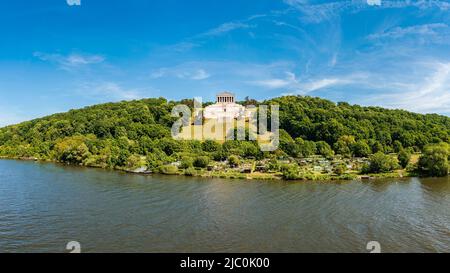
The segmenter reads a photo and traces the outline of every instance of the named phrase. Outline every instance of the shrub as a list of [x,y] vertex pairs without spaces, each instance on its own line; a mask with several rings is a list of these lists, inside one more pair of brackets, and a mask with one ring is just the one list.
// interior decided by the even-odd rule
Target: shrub
[[211,140],[205,140],[202,144],[202,150],[206,152],[214,152],[218,151],[221,147],[221,145],[215,141]]
[[193,166],[199,168],[206,168],[209,164],[210,160],[209,157],[205,156],[198,156],[200,157],[196,157],[193,163]]
[[402,168],[406,168],[408,165],[410,161],[411,157],[411,153],[410,153],[406,150],[404,149],[400,151],[398,155],[398,158],[400,166],[402,166]]
[[81,136],[75,136],[73,137],[68,137],[61,141],[56,144],[54,148],[57,160],[67,163],[77,164],[81,164],[85,160],[91,156],[89,149],[85,143],[85,138]]
[[364,166],[362,170],[362,173],[382,173],[389,172],[397,168],[399,166],[398,165],[395,159],[390,156],[385,154],[381,152],[378,152],[370,157],[369,160],[369,164]]
[[449,165],[448,160],[450,153],[450,146],[446,143],[442,143],[435,145],[427,145],[424,149],[423,155],[420,157],[418,167],[419,165],[419,171],[422,175],[433,176],[439,176],[437,177],[447,176],[449,172]]
[[172,175],[178,174],[178,167],[173,165],[164,165],[159,168],[161,173],[165,174]]
[[197,174],[197,170],[196,172],[195,168],[191,167],[189,168],[187,168],[184,173],[187,176],[196,176]]
[[220,149],[213,153],[212,154],[213,160],[218,161],[222,161],[226,160],[229,154],[230,153],[226,152],[223,148],[220,148]]
[[181,161],[180,168],[183,169],[187,169],[193,167],[194,160],[192,159],[194,158],[188,157],[183,157]]
[[134,154],[130,156],[129,156],[126,162],[126,167],[129,169],[136,169],[142,167],[146,165],[145,161],[143,161],[142,157],[139,155]]
[[334,152],[331,148],[329,144],[323,141],[320,141],[316,143],[316,147],[318,154],[323,156],[327,158],[331,158],[334,156]]
[[269,161],[268,168],[269,171],[278,172],[280,169],[280,164],[279,164],[277,159],[273,158]]
[[294,180],[299,178],[299,168],[297,164],[286,164],[281,166],[281,171],[284,179],[289,180]]
[[340,163],[336,165],[333,170],[335,174],[339,175],[343,175],[347,170],[347,168],[346,164],[342,163]]
[[354,143],[352,147],[353,153],[356,157],[367,157],[371,152],[371,150],[369,146],[366,141],[360,140],[355,143]]
[[168,159],[167,155],[162,151],[158,149],[155,149],[153,153],[148,153],[147,156],[147,167],[152,170],[158,170],[158,168],[164,164]]
[[240,160],[237,156],[233,155],[232,155],[228,157],[228,162],[229,166],[235,168],[239,166],[240,164]]
[[260,156],[260,151],[256,143],[252,142],[242,142],[241,145],[241,156],[245,158],[256,158]]

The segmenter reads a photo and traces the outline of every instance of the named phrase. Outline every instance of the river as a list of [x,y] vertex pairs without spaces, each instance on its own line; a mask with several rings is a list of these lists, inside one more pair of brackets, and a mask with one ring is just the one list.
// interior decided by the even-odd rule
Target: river
[[208,179],[173,176],[148,176],[127,174],[120,172],[26,161],[0,160],[0,252],[68,252],[65,245],[70,241],[80,242],[82,252],[367,252],[366,247],[369,241],[380,242],[382,252],[450,252],[450,178],[421,179],[417,178],[388,180],[336,182],[297,182]]

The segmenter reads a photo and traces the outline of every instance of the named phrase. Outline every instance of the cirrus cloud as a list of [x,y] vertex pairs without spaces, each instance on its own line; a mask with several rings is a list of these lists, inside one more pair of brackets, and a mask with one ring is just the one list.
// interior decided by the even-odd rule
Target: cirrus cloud
[[66,0],[66,3],[70,6],[80,6],[81,4],[81,0]]
[[51,54],[40,52],[34,52],[34,56],[40,59],[40,60],[56,64],[62,69],[69,70],[83,66],[94,64],[98,64],[104,62],[105,60],[104,56],[98,55],[76,54],[76,53],[65,55],[55,53]]

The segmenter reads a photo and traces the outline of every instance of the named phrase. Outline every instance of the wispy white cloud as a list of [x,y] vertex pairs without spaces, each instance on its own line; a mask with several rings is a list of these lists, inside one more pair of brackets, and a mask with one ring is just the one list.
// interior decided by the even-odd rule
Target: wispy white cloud
[[199,35],[203,37],[208,36],[216,36],[221,35],[228,32],[238,29],[243,29],[250,28],[251,26],[245,23],[239,22],[227,22],[202,34]]
[[284,0],[284,3],[296,9],[301,13],[301,17],[304,22],[314,23],[318,23],[329,20],[335,19],[344,13],[357,13],[366,10],[375,8],[380,9],[396,9],[408,7],[412,7],[421,10],[439,9],[441,11],[446,11],[450,10],[450,2],[439,0],[433,0],[425,1],[421,0],[417,1],[410,1],[408,0],[404,1],[372,0],[359,0],[361,1],[350,0],[334,1],[314,3],[314,1],[296,0]]
[[269,79],[259,80],[248,82],[249,84],[258,86],[269,89],[280,89],[286,91],[287,89],[289,93],[294,94],[304,94],[327,88],[328,88],[340,85],[345,85],[355,83],[356,75],[344,76],[335,76],[321,77],[302,80],[302,81],[298,79],[294,73],[290,72],[286,72],[286,78],[273,78]]
[[196,64],[188,63],[186,64],[182,64],[178,66],[172,67],[160,68],[155,70],[150,73],[150,77],[153,79],[157,79],[165,77],[175,77],[180,79],[197,80],[203,80],[207,79],[211,76],[205,69],[201,68],[195,68]]
[[337,78],[325,78],[314,80],[307,82],[302,85],[303,92],[307,92],[306,93],[330,87],[339,85],[343,85],[352,83],[352,81],[348,79],[344,79],[335,77]]
[[252,21],[268,16],[264,14],[257,14],[247,17],[246,19],[242,20],[227,22],[221,24],[215,27],[210,29],[187,38],[180,42],[175,44],[168,47],[169,50],[174,50],[178,52],[184,52],[200,46],[208,40],[212,38],[216,38],[231,32],[238,30],[248,29],[257,27],[253,24],[251,24]]
[[101,63],[105,61],[104,57],[100,55],[96,55],[78,54],[75,53],[67,55],[57,54],[51,54],[39,52],[35,52],[33,55],[41,60],[56,64],[62,69],[66,70],[70,70],[76,68],[93,64],[97,64]]
[[203,80],[209,78],[210,76],[205,70],[201,69],[198,70],[191,74],[188,74],[188,77],[193,80]]
[[291,88],[297,86],[298,86],[299,83],[294,73],[289,72],[285,72],[286,76],[285,78],[278,78],[260,79],[248,82],[249,84],[269,89]]
[[402,38],[409,35],[418,35],[422,38],[426,38],[428,40],[433,38],[438,38],[438,40],[442,40],[443,36],[447,37],[450,33],[448,25],[443,23],[434,23],[432,24],[415,25],[406,27],[395,27],[391,29],[386,30],[382,32],[369,35],[368,38],[372,40],[381,39],[397,39]]
[[66,0],[67,4],[70,6],[80,6],[81,4],[81,0]]
[[[389,88],[394,92],[388,94],[382,94],[369,100],[391,108],[400,108],[423,113],[434,113],[438,112],[445,113],[450,113],[450,62],[444,63],[437,61],[435,62],[423,64],[423,71],[429,71],[427,72],[423,72],[424,76],[422,81],[412,80],[411,78],[409,82],[396,83],[390,84]],[[408,81],[408,78],[403,79]]]
[[382,1],[380,0],[367,0],[367,4],[371,6],[377,5],[375,6],[380,6]]
[[76,90],[78,94],[93,100],[107,101],[114,100],[114,101],[121,100],[133,100],[151,96],[153,91],[149,89],[147,90],[135,88],[125,88],[120,84],[115,82],[109,81],[105,81],[103,82],[87,82],[80,84],[77,90]]
[[268,79],[264,80],[260,80],[249,82],[251,84],[258,86],[264,87],[270,89],[277,89],[286,87],[292,84],[289,80],[283,79]]

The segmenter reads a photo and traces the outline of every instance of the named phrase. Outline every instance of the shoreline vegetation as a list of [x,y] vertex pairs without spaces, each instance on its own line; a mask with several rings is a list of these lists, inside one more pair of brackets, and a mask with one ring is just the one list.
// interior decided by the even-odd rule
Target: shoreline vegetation
[[348,172],[340,175],[332,173],[316,172],[312,171],[299,174],[299,176],[293,179],[286,179],[281,171],[268,172],[264,172],[253,170],[244,170],[241,168],[236,168],[219,171],[209,168],[191,168],[185,169],[175,168],[171,168],[171,166],[177,166],[177,164],[167,165],[162,166],[159,170],[153,171],[143,167],[135,169],[130,169],[122,167],[112,169],[94,165],[88,166],[80,165],[76,165],[68,163],[42,159],[31,157],[20,157],[16,158],[10,157],[0,156],[0,159],[7,160],[12,160],[31,161],[47,163],[56,163],[70,166],[74,166],[88,168],[93,168],[125,172],[130,174],[151,175],[156,174],[177,176],[185,176],[207,178],[239,179],[248,180],[264,180],[319,181],[333,181],[356,180],[369,180],[393,178],[419,177],[418,173],[410,172],[403,170],[398,170],[387,173],[374,173],[362,174],[358,172]]
[[[257,141],[228,140],[224,141],[202,140],[174,140],[169,130],[178,118],[171,117],[171,111],[178,103],[193,107],[193,100],[169,101],[163,98],[147,99],[97,105],[50,116],[0,128],[0,158],[37,160],[145,174],[157,173],[171,175],[244,179],[283,180],[343,180],[410,177],[415,176],[445,176],[449,175],[450,141],[450,118],[434,114],[422,115],[400,110],[390,110],[377,107],[363,107],[342,102],[336,103],[318,98],[298,96],[286,96],[268,100],[260,103],[266,105],[279,104],[280,114],[280,146],[275,152],[261,152]],[[260,105],[257,101],[247,98],[241,105]]]

